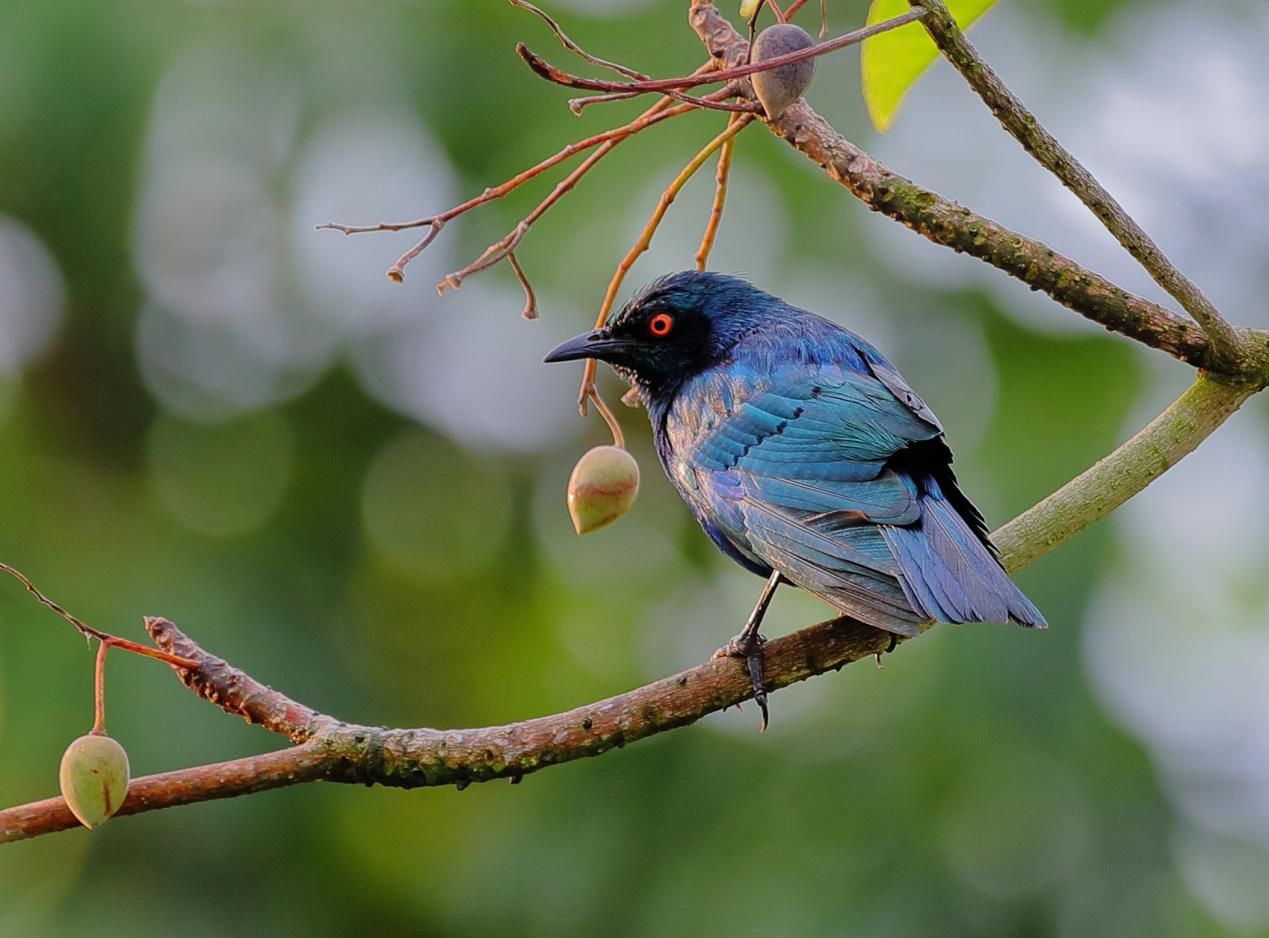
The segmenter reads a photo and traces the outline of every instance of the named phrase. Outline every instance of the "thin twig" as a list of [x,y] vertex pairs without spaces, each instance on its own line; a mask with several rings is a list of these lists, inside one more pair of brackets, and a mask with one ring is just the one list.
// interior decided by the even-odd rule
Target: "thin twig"
[[419,254],[432,242],[442,229],[444,222],[437,220],[433,221],[427,234],[402,254],[386,272],[386,276],[395,282],[400,283],[404,282],[404,266]]
[[0,562],[0,570],[16,578],[38,602],[72,625],[83,635],[137,654],[157,659],[182,668],[197,668],[197,662],[171,655],[160,650],[143,645],[95,628],[87,624],[40,591],[28,577],[20,571],[6,563]]
[[[457,288],[468,277],[495,264],[510,254],[527,233],[532,224],[566,193],[601,159],[629,134],[625,134],[607,139],[559,182],[537,206],[502,238],[488,246],[475,260],[463,268],[447,275],[437,285],[438,294],[449,288]],[[693,106],[682,104],[667,108],[669,100],[663,99],[643,114],[640,119],[659,117],[664,118],[694,110]]]
[[108,638],[108,634],[88,625],[42,592],[34,584],[24,573],[5,563],[0,562],[0,571],[6,572],[21,582],[28,592],[32,594],[38,602],[72,625],[86,637],[99,639],[104,641]]
[[798,12],[802,6],[806,3],[806,0],[793,0],[785,12],[786,19],[791,17]]
[[402,256],[389,271],[389,276],[400,275],[405,264],[423,250],[439,232],[446,222],[483,204],[504,196],[543,172],[579,153],[605,143],[632,135],[662,120],[685,113],[692,107],[667,108],[668,101],[661,101],[628,123],[574,142],[534,165],[524,170],[497,186],[486,188],[482,193],[439,214],[405,222],[354,226],[335,222],[329,222],[315,226],[319,230],[325,229],[334,230],[347,235],[376,232],[393,232],[422,227],[431,229],[425,237]]
[[590,63],[610,70],[629,78],[637,80],[644,80],[648,77],[627,66],[595,56],[587,51],[565,34],[557,22],[543,10],[527,0],[508,0],[512,5],[528,11],[542,19],[565,47]]
[[[686,183],[712,154],[753,121],[753,115],[742,115],[728,122],[727,127],[692,157],[662,193],[640,236],[618,265],[609,283],[596,318],[596,328],[602,327],[606,322],[618,291],[627,273],[640,254],[647,250],[656,231],[669,206]],[[578,396],[578,406],[581,413],[586,415],[586,402],[593,394],[596,365],[594,359],[587,359],[584,366],[583,376]]]
[[[507,257],[523,239],[531,226],[565,194],[601,159],[614,147],[630,135],[614,136],[606,141],[554,187],[546,197],[506,235],[490,245],[472,262],[463,268],[447,275],[437,284],[437,292],[442,293],[449,288],[458,288],[466,278],[495,264]],[[671,106],[668,98],[663,98],[640,117],[649,118],[656,116],[651,111],[666,108],[660,116],[669,116],[696,109],[694,105],[678,104]],[[720,99],[737,93],[738,89],[730,84],[706,96],[712,99]]]
[[1173,297],[1203,328],[1210,340],[1216,360],[1241,367],[1249,352],[1245,339],[1230,325],[1196,285],[1173,264],[1151,238],[1077,158],[1064,148],[1037,120],[977,52],[956,23],[942,0],[919,1],[929,9],[922,24],[945,57],[961,74],[1006,129],[1031,156],[1052,173],[1087,206],[1117,240],[1136,259],[1160,287]]
[[615,101],[626,100],[639,96],[639,92],[612,92],[571,98],[567,100],[567,106],[574,115],[580,115],[583,109],[591,104],[604,103],[610,103]]
[[702,272],[706,269],[708,258],[713,246],[721,220],[728,187],[728,179],[735,140],[734,136],[725,142],[720,151],[716,170],[715,191],[710,213],[702,239],[695,256],[696,269]]
[[515,50],[531,69],[541,77],[566,87],[608,92],[668,93],[717,81],[730,81],[799,61],[823,55],[860,42],[869,37],[907,24],[923,17],[926,13],[921,7],[916,7],[898,16],[867,26],[814,45],[765,60],[760,63],[750,63],[719,70],[706,75],[690,75],[675,78],[625,82],[586,78],[568,73],[551,65],[520,42]]
[[[591,54],[565,34],[560,26],[553,18],[540,8],[526,0],[508,0],[511,4],[533,13],[543,20],[565,47],[590,63],[611,70],[636,81],[647,81],[650,76],[624,65]],[[747,105],[743,106],[688,95],[678,91],[666,91],[668,96],[685,103],[690,103],[702,108],[721,110],[736,111],[749,109]],[[575,115],[588,103],[595,103],[595,99],[570,99],[569,106]],[[622,93],[621,97],[632,96]]]
[[[622,100],[627,100],[639,96],[642,92],[633,91],[629,92],[614,92],[580,97],[568,99],[567,105],[574,115],[580,115],[583,109],[590,104],[605,103]],[[692,72],[694,76],[706,73],[713,70],[715,66],[713,61],[709,60]]]
[[525,304],[521,313],[522,318],[529,320],[537,319],[539,315],[537,307],[535,293],[528,279],[513,252],[508,252],[507,259],[525,294]]
[[[756,112],[756,108],[750,103],[733,103],[710,97],[694,97],[672,87],[652,89],[644,87],[653,83],[651,79],[645,78],[630,82],[614,82],[580,77],[554,66],[527,48],[522,42],[516,45],[516,51],[537,75],[560,86],[615,92],[614,97],[605,97],[601,100],[615,100],[655,91],[685,103],[708,109],[738,112]],[[576,98],[569,101],[570,109],[577,113],[584,104],[595,102],[599,98]],[[684,80],[692,81],[701,76],[692,76]],[[711,82],[710,77],[697,84]]]

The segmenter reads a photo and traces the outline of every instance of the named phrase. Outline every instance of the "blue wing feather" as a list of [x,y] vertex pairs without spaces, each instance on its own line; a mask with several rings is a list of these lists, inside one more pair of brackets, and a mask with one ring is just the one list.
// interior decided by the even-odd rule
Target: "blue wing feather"
[[1016,621],[1030,625],[1044,624],[1039,612],[1013,585],[993,555],[981,517],[956,486],[938,419],[877,350],[836,326],[815,317],[825,328],[806,336],[795,363],[780,365],[761,335],[739,344],[735,362],[703,373],[681,388],[672,407],[662,415],[657,444],[668,471],[712,539],[755,573],[779,569],[786,578],[868,624],[909,636],[931,621]]

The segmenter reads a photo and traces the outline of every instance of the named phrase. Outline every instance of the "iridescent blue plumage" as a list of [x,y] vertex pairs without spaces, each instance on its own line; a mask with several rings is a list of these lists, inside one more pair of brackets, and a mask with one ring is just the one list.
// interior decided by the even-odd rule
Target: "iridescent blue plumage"
[[[704,530],[725,553],[755,573],[766,576],[774,571],[860,621],[903,635],[913,635],[930,622],[1009,621],[1042,627],[1044,618],[1007,577],[992,548],[983,518],[957,485],[942,427],[936,416],[873,346],[835,323],[789,305],[739,279],[715,274],[688,272],[668,275],[648,285],[601,330],[577,341],[592,356],[606,359],[633,383],[649,413],[661,462]],[[649,328],[659,314],[666,333]]]

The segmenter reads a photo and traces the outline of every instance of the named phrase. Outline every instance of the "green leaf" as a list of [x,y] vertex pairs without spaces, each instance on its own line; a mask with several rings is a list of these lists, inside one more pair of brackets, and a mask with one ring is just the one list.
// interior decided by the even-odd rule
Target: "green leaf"
[[[937,48],[918,21],[865,39],[861,49],[861,83],[863,96],[874,127],[884,132],[891,124],[908,89],[938,55]],[[949,10],[959,26],[965,28],[997,0],[946,0]],[[907,0],[872,0],[867,17],[868,25],[900,15],[911,8]]]

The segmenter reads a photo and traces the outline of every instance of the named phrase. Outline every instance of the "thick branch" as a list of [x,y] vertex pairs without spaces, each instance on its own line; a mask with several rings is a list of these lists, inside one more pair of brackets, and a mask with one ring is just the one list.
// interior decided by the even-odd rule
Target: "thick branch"
[[[344,723],[316,712],[261,684],[202,649],[166,620],[148,617],[146,625],[157,644],[202,663],[192,678],[181,677],[196,693],[230,713],[305,743],[273,753],[134,779],[118,814],[130,814],[319,780],[413,788],[520,777],[555,764],[598,755],[639,739],[687,724],[748,699],[752,693],[749,677],[737,659],[717,659],[629,692],[562,713],[502,726],[454,730],[381,728]],[[773,690],[887,650],[890,635],[848,620],[831,620],[769,642],[763,651],[767,686]],[[0,844],[79,826],[60,796],[0,811]]]
[[[328,771],[329,755],[315,742],[265,754],[132,779],[125,799],[117,812],[119,816],[253,793],[320,779]],[[61,797],[54,797],[0,811],[0,844],[34,837],[80,826]]]
[[1121,505],[1182,459],[1212,433],[1258,389],[1255,385],[1235,383],[1201,373],[1191,387],[1179,398],[1127,442],[1041,502],[1000,528],[992,536],[1009,571],[1021,569]]
[[[1195,366],[1215,371],[1233,372],[1239,369],[1220,359],[1203,330],[1176,313],[1126,291],[1100,275],[1047,247],[897,174],[844,138],[803,101],[790,106],[776,121],[768,121],[770,128],[815,162],[873,210],[893,218],[932,241],[979,258],[1103,326],[1168,353]],[[691,8],[690,23],[705,46],[723,68],[746,60],[747,43],[710,2],[697,2]],[[1262,358],[1269,343],[1266,333],[1248,330]]]
[[1245,341],[1190,279],[1174,266],[1158,246],[1091,173],[1043,127],[980,56],[962,32],[942,0],[908,0],[913,6],[930,10],[921,21],[936,45],[985,103],[1002,125],[1027,151],[1076,195],[1167,293],[1200,324],[1209,337],[1215,358],[1234,369],[1246,367]]

